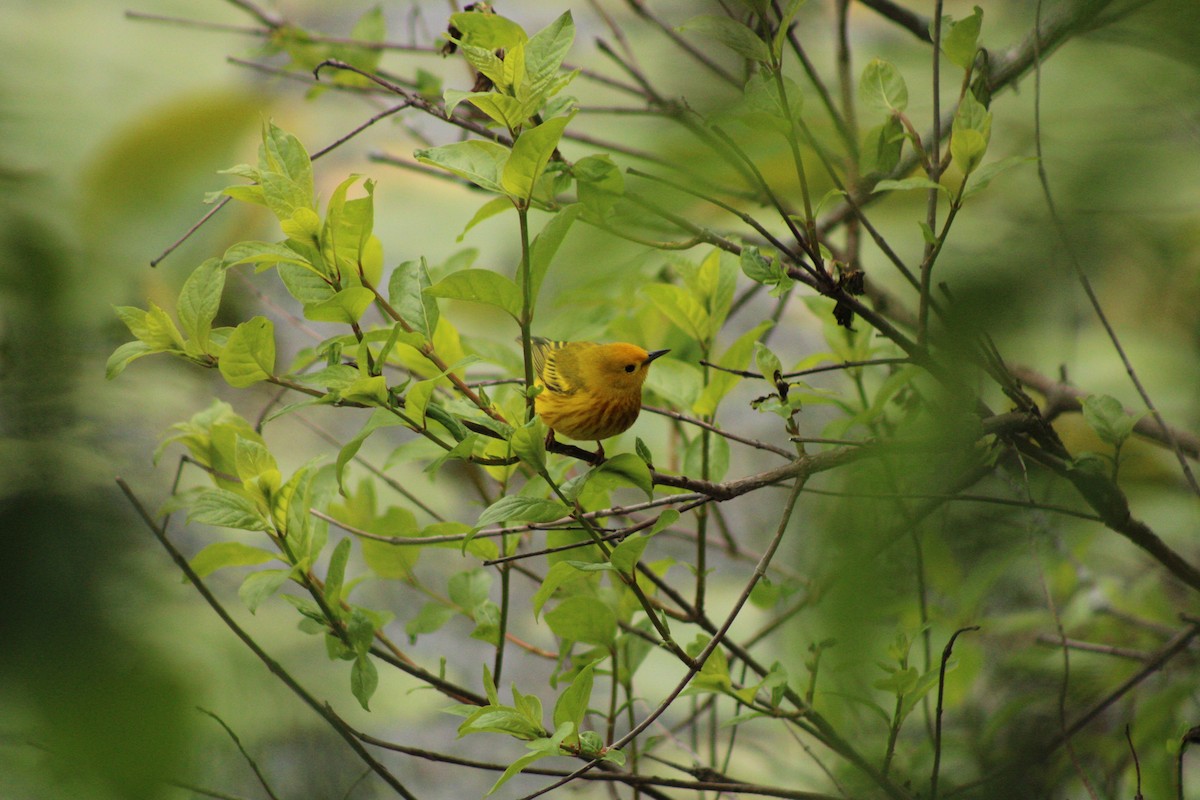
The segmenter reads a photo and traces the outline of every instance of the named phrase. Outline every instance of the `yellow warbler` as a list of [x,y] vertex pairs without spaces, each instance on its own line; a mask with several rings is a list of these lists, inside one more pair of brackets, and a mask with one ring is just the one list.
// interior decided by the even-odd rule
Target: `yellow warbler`
[[[641,409],[641,390],[652,361],[668,352],[664,350],[649,352],[639,346],[627,343],[564,342],[535,337],[532,341],[536,385],[544,388],[535,399],[535,410],[550,429],[548,442],[552,442],[555,432],[573,440],[599,440],[619,434],[632,426]],[[603,459],[602,445],[596,456]]]

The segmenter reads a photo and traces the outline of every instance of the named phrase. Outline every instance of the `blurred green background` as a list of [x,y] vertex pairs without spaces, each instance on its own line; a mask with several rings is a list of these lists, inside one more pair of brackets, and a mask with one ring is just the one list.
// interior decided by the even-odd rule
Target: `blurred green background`
[[[162,359],[140,360],[115,382],[104,381],[104,359],[126,336],[110,306],[170,304],[193,266],[239,239],[276,237],[265,218],[239,206],[225,210],[154,270],[148,263],[207,211],[201,197],[229,182],[215,171],[254,159],[260,123],[268,117],[316,150],[374,113],[372,104],[331,92],[307,101],[303,85],[231,65],[225,57],[255,58],[259,41],[244,35],[127,19],[127,10],[243,26],[252,24],[233,4],[206,0],[82,1],[7,0],[0,35],[5,55],[0,71],[0,578],[0,797],[136,798],[192,795],[163,785],[197,782],[252,796],[255,782],[221,730],[197,706],[218,712],[267,764],[282,796],[334,797],[346,793],[362,770],[340,743],[239,645],[186,585],[115,487],[114,476],[126,478],[152,509],[166,497],[174,476],[173,453],[155,467],[151,453],[166,429],[222,396],[250,416],[256,409],[209,373]],[[1067,45],[1044,70],[1042,102],[1046,163],[1071,239],[1145,384],[1168,419],[1185,430],[1200,430],[1200,11],[1191,0],[1112,4],[1130,17]],[[1083,299],[1049,223],[1032,167],[1008,173],[964,213],[938,269],[977,322],[995,333],[1003,354],[1053,376],[1067,363],[1071,381],[1137,407],[1136,397]],[[376,177],[377,218],[389,265],[422,255],[438,262],[460,247],[454,240],[480,201],[443,183],[367,160],[370,152],[410,153],[415,141],[399,123],[381,124],[319,162],[318,181],[328,189],[352,171]],[[1192,547],[1200,515],[1194,498],[1179,490],[1178,466],[1158,449],[1139,447],[1126,470],[1136,508],[1172,544]],[[349,695],[341,666],[309,658],[286,609],[265,609],[244,621],[298,676],[343,702]],[[996,100],[995,157],[1032,154],[1033,75]],[[916,85],[925,53],[862,7],[853,16],[861,61],[877,53],[898,62]],[[429,43],[444,22],[445,2],[384,4],[391,39]],[[872,217],[902,254],[919,252],[922,197],[880,203]],[[344,34],[369,3],[281,2],[285,16],[311,29]],[[1019,40],[1032,21],[1034,2],[985,3],[984,44],[996,48]],[[509,224],[488,221],[464,242],[481,250],[486,265],[510,264],[515,250]],[[437,702],[397,682],[375,713],[403,724],[428,714]],[[565,325],[595,273],[576,271],[558,277],[546,326]],[[634,269],[642,254],[587,233],[573,240],[567,255],[589,254]],[[676,147],[656,130],[616,120],[597,123],[606,135],[642,147]],[[581,32],[571,61],[602,66],[591,38],[605,31],[584,3],[574,3]],[[500,9],[534,31],[556,16],[560,4],[515,0]],[[663,81],[700,104],[721,102],[723,96],[663,67]],[[797,346],[820,335],[821,323],[797,303],[786,318]],[[462,65],[423,55],[384,61],[399,72],[417,65],[462,79]],[[261,302],[234,280],[222,311],[232,318]],[[626,13],[616,14],[635,43],[658,41]],[[1090,446],[1078,420],[1066,419],[1063,430],[1071,445]],[[411,766],[417,785],[437,786],[437,769]],[[828,46],[816,36],[810,46],[823,69],[832,63]],[[1118,542],[1098,558],[1106,565],[1131,557]],[[829,15],[814,1],[809,23],[826,26]],[[971,3],[947,2],[947,14],[968,14]],[[611,328],[589,311],[596,332]],[[913,114],[929,105],[916,91]],[[364,786],[355,797],[383,796]],[[1175,605],[1157,609],[1169,621]]]

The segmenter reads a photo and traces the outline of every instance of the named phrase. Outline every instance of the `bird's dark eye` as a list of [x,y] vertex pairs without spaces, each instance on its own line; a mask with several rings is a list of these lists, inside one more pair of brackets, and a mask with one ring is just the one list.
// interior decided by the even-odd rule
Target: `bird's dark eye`
[[633,373],[636,368],[636,364],[629,364],[624,367],[625,372],[629,373]]

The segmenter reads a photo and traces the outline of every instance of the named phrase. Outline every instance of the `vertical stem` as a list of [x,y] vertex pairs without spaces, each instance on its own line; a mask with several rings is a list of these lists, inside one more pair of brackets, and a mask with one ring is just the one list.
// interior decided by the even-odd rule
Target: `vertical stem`
[[[936,0],[933,24],[933,62],[932,73],[933,133],[927,146],[928,177],[935,182],[939,180],[941,172],[941,160],[938,154],[941,138],[940,85],[940,49],[943,0]],[[920,345],[926,344],[934,243],[926,243],[920,278],[921,282],[920,289],[917,338]],[[930,189],[927,203],[927,223],[931,231],[935,229],[937,216],[938,189]]]
[[533,316],[533,299],[528,220],[528,204],[518,203],[516,207],[520,228],[521,262],[519,271],[521,278],[522,304],[522,314],[519,320],[524,368],[524,375],[526,390],[526,421],[532,420],[534,413],[534,400],[527,394],[534,384],[531,338],[531,328]]
[[[787,137],[802,195],[805,215],[805,230],[810,250],[810,254],[816,263],[817,268],[821,268],[821,258],[817,240],[817,232],[812,202],[805,170],[803,164],[795,125],[791,125],[791,129]],[[792,116],[780,65],[776,64],[772,66],[772,71],[785,115],[789,121]]]
[[[522,303],[522,313],[519,322],[524,365],[524,376],[526,391],[526,421],[531,420],[534,414],[533,398],[527,392],[533,385],[533,370],[531,336],[531,327],[533,316],[533,297],[528,224],[528,203],[518,202],[516,208],[518,215],[520,234],[521,260],[518,272],[521,279]],[[510,575],[512,562],[507,561],[499,565],[501,585],[499,632],[493,672],[495,682],[500,683],[503,666],[510,602]],[[510,533],[504,533],[501,537],[501,549],[503,554],[508,555]]]

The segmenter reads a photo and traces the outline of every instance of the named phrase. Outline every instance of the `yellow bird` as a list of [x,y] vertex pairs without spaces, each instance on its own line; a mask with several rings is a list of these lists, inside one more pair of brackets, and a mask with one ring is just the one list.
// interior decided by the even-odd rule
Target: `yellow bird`
[[641,391],[651,363],[669,350],[647,351],[641,347],[627,343],[561,342],[536,337],[532,339],[535,384],[544,390],[535,397],[535,411],[550,429],[547,443],[553,443],[555,432],[573,440],[595,440],[600,447],[596,455],[600,461],[604,456],[600,440],[619,434],[633,425],[641,409]]

